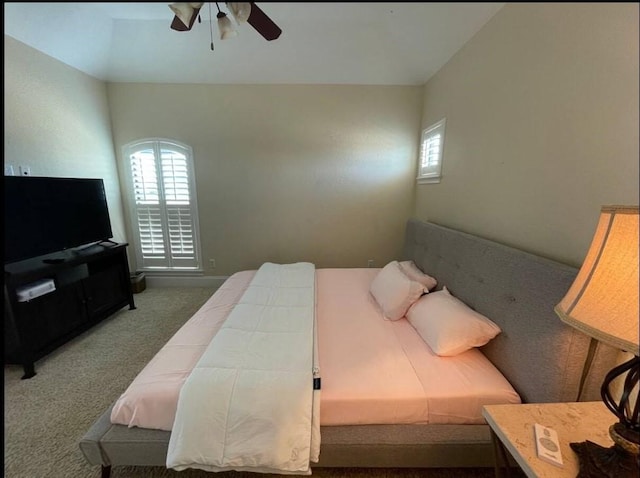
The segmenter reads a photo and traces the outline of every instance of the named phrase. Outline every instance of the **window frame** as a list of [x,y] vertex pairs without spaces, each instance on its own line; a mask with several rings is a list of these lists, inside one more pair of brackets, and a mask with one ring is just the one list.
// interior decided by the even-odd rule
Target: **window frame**
[[[445,138],[446,118],[442,119],[422,130],[418,160],[418,171],[417,180],[418,184],[429,184],[440,183],[442,176],[442,169]],[[422,162],[427,142],[438,135],[440,135],[440,142],[439,149],[437,153],[437,164],[430,166],[423,166]]]
[[[154,275],[202,275],[204,270],[202,261],[197,194],[195,184],[195,173],[192,147],[188,145],[169,138],[145,138],[130,142],[122,146],[122,161],[126,187],[126,195],[129,214],[129,224],[132,234],[132,241],[135,251],[135,261],[136,271],[150,273]],[[177,259],[172,256],[171,249],[168,243],[168,222],[167,215],[168,211],[162,179],[161,149],[171,150],[185,155],[189,193],[189,207],[192,218],[194,266],[176,266],[173,262]],[[158,193],[160,197],[159,203],[166,255],[165,259],[152,259],[157,265],[147,265],[142,249],[142,243],[139,232],[138,211],[135,197],[134,180],[131,168],[131,154],[144,149],[153,149],[156,163]]]

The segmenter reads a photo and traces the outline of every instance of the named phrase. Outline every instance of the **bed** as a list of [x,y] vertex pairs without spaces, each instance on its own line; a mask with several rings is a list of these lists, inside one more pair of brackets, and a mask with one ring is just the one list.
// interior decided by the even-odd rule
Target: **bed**
[[[363,306],[371,313],[377,308],[366,287],[377,275],[378,269],[317,269],[318,351],[322,381],[320,408],[320,455],[315,467],[436,467],[493,466],[493,459],[489,429],[480,416],[482,404],[558,402],[598,400],[600,380],[615,363],[617,351],[600,345],[588,375],[582,375],[590,339],[559,321],[553,310],[571,284],[578,270],[489,240],[438,225],[411,219],[407,222],[402,259],[409,260],[438,281],[437,290],[446,288],[461,301],[499,326],[500,333],[483,346],[463,353],[463,360],[447,361],[450,369],[433,376],[427,361],[445,361],[434,356],[406,320],[365,322],[372,319],[358,316]],[[89,463],[102,466],[103,476],[108,476],[112,466],[129,465],[166,466],[177,393],[200,355],[196,346],[183,354],[182,376],[174,370],[161,386],[154,416],[126,409],[122,397],[101,415],[80,441],[80,449]],[[199,322],[198,314],[210,317],[213,309],[218,318],[210,321],[209,332],[181,330],[166,345],[180,345],[185,336],[200,338],[202,350],[222,325],[256,272],[243,271],[232,276],[189,322]],[[496,368],[498,375],[489,391],[479,383],[483,396],[470,409],[468,403],[448,396],[438,398],[438,384],[445,375],[461,374],[465,383],[478,374],[478,369]],[[332,321],[345,321],[344,337],[356,337],[365,323],[382,342],[367,343],[344,339],[330,349],[321,341]],[[161,354],[144,369],[162,375],[165,366]],[[381,361],[379,350],[387,350],[398,347],[394,365]],[[347,353],[356,347],[364,350],[354,358],[341,376],[340,370]],[[400,366],[414,368],[416,376],[402,381]],[[356,369],[361,378],[357,383],[350,378]],[[430,392],[427,406],[423,394]],[[121,423],[112,422],[119,415]]]

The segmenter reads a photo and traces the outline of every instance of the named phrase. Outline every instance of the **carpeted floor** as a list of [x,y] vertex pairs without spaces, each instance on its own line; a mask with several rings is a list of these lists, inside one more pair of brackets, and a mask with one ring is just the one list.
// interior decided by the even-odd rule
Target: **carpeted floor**
[[[22,368],[16,365],[5,365],[4,387],[5,421],[5,457],[4,476],[8,478],[91,478],[100,476],[100,469],[87,463],[79,450],[78,441],[101,414],[122,393],[137,374],[184,322],[193,315],[212,294],[212,290],[197,288],[151,288],[134,296],[137,309],[131,311],[125,308],[114,315],[37,362],[36,367],[37,375],[30,380],[21,380]],[[387,478],[391,477],[466,478],[489,478],[495,476],[492,468],[461,469],[314,469],[313,476],[332,478]],[[160,467],[114,467],[111,476],[115,478],[127,477],[136,478],[201,478],[212,474],[194,470],[177,472]],[[242,478],[257,475],[249,473],[217,473],[218,478]]]

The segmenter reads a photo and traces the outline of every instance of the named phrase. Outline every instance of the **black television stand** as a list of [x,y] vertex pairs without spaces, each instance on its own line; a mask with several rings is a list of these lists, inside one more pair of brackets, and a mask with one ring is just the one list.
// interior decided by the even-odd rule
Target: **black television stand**
[[[125,306],[135,310],[126,251],[127,243],[106,247],[94,244],[62,258],[59,252],[5,265],[4,308],[5,314],[5,363],[22,365],[24,370],[23,380],[36,375],[34,363],[65,343],[113,314]],[[26,299],[24,294],[19,294],[22,287],[36,286],[42,279],[54,281],[55,289],[33,298]]]

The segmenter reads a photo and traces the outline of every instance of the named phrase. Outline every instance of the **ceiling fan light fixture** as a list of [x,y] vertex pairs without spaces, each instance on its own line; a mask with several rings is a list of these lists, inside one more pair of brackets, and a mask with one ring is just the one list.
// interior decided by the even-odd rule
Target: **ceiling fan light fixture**
[[170,9],[172,10],[176,17],[187,29],[191,28],[204,2],[192,3],[181,3],[177,3],[169,4]]
[[247,22],[251,12],[251,2],[227,2],[227,5],[237,23],[239,24]]
[[220,36],[222,40],[228,39],[237,36],[237,32],[234,28],[230,20],[227,15],[223,12],[218,12],[217,17],[218,24],[218,28],[220,32]]
[[[271,41],[279,38],[282,32],[279,26],[272,21],[254,2],[246,2],[242,3],[226,3],[227,7],[239,24],[246,22],[266,40]],[[200,10],[205,2],[190,2],[188,3],[175,3],[168,5],[175,14],[171,24],[170,28],[177,31],[190,31],[197,17],[200,23]],[[224,40],[238,35],[227,13],[221,11],[219,4],[214,2],[218,11],[217,22],[221,40]],[[214,49],[213,41],[212,2],[209,2],[209,26],[211,38],[211,49]]]

